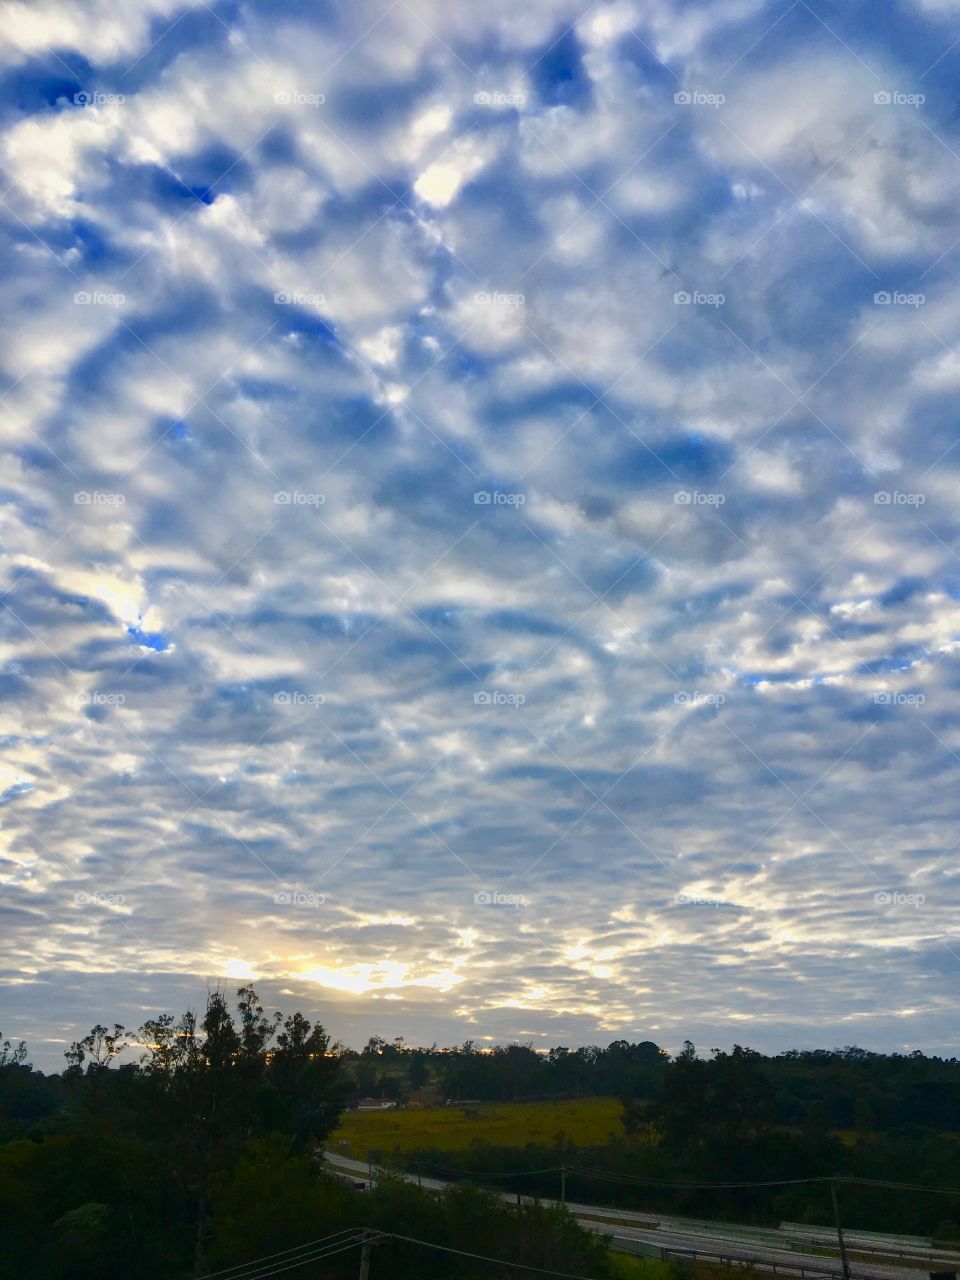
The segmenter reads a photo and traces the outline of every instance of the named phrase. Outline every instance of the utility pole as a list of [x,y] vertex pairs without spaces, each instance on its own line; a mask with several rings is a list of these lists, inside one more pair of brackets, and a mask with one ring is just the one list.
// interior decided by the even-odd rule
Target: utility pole
[[564,1163],[561,1167],[561,1203],[566,1203],[566,1168]]
[[841,1265],[844,1280],[849,1280],[850,1270],[847,1258],[843,1233],[841,1224],[837,1191],[836,1179],[832,1179],[831,1184],[831,1193],[838,1240]]
[[365,1232],[362,1239],[361,1250],[359,1280],[369,1280],[370,1266],[370,1262],[371,1240],[369,1232]]

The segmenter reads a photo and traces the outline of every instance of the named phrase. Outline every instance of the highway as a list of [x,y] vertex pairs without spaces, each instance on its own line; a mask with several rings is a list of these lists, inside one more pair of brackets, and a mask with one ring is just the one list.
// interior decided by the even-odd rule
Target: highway
[[[839,1259],[810,1251],[817,1248],[836,1249],[836,1238],[824,1230],[790,1225],[779,1228],[740,1227],[729,1222],[709,1222],[568,1202],[566,1208],[586,1228],[611,1236],[611,1245],[623,1251],[659,1256],[694,1256],[748,1263],[760,1269],[798,1276],[824,1277],[841,1275]],[[960,1258],[957,1254],[922,1246],[922,1242],[851,1232],[845,1233],[851,1273],[862,1280],[916,1280],[930,1270],[946,1271],[957,1270]],[[324,1158],[332,1171],[367,1182],[371,1179],[368,1163],[327,1151]],[[437,1192],[452,1184],[448,1181],[410,1173],[393,1174]],[[504,1199],[516,1201],[515,1193],[503,1192]],[[560,1202],[542,1197],[541,1203],[555,1204]]]

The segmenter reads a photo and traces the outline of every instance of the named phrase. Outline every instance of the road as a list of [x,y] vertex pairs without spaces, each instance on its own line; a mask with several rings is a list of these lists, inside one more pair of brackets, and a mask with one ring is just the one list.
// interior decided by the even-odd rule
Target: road
[[[813,1276],[840,1275],[839,1259],[808,1252],[811,1248],[836,1246],[835,1237],[799,1229],[739,1227],[728,1222],[708,1222],[567,1202],[568,1211],[586,1228],[611,1236],[617,1248],[630,1252],[654,1252],[676,1256],[695,1254],[707,1258],[723,1258],[751,1263],[761,1269],[799,1275],[809,1273]],[[957,1255],[933,1250],[909,1254],[897,1263],[889,1261],[891,1253],[901,1254],[902,1248],[890,1242],[852,1232],[847,1237],[849,1255],[872,1254],[878,1259],[850,1257],[851,1274],[864,1280],[916,1280],[928,1269],[955,1270],[960,1260]],[[333,1171],[367,1181],[371,1178],[369,1164],[328,1151],[324,1159]],[[446,1180],[400,1172],[397,1176],[431,1190],[442,1190],[451,1184]],[[506,1200],[515,1201],[515,1193],[501,1193]],[[541,1203],[556,1204],[557,1200],[541,1199]],[[909,1259],[914,1265],[903,1265]]]

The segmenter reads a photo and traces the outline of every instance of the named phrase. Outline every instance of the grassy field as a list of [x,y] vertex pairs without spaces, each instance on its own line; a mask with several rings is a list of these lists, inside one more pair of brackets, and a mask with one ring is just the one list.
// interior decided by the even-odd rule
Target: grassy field
[[[552,1144],[562,1133],[577,1146],[599,1145],[623,1133],[620,1123],[621,1103],[615,1098],[592,1097],[558,1102],[494,1103],[374,1112],[347,1112],[340,1127],[328,1140],[328,1149],[363,1159],[371,1149],[408,1152],[422,1147],[450,1151],[464,1150],[477,1142],[492,1146],[523,1147],[529,1143]],[[349,1150],[338,1146],[342,1139],[348,1143]]]
[[655,1259],[639,1258],[611,1251],[609,1255],[613,1274],[620,1280],[669,1280],[674,1274],[669,1264]]

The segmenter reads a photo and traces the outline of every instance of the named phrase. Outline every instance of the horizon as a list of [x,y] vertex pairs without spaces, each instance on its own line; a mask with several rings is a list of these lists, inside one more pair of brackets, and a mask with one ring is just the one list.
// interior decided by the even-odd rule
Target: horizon
[[0,8],[3,482],[0,845],[1,1031],[47,1065],[92,1025],[202,1007],[206,989],[252,982],[272,1008],[300,1008],[344,1042],[401,1034],[428,1043],[604,1044],[621,1039],[763,1050],[860,1044],[872,1051],[960,1055],[960,560],[957,523],[960,221],[959,0],[773,0],[488,4],[193,0],[40,0]]
[[[938,1058],[948,1060],[958,1056],[947,1049],[910,1045],[876,1048],[855,1041],[830,1043],[812,1040],[766,1048],[751,1040],[749,1035],[726,1042],[687,1033],[674,1042],[662,1043],[655,1033],[646,1034],[640,1029],[629,1035],[615,1036],[600,1034],[593,1039],[547,1041],[548,1036],[521,1035],[499,1038],[488,1034],[451,1040],[411,1041],[394,1026],[391,1036],[383,1035],[373,1024],[351,1043],[336,1031],[337,1018],[328,1019],[322,1010],[313,1009],[306,1015],[324,1027],[332,1043],[348,1053],[361,1054],[371,1037],[380,1035],[387,1047],[392,1049],[398,1036],[403,1042],[403,1052],[434,1051],[440,1053],[457,1050],[468,1040],[473,1040],[474,1051],[483,1053],[514,1044],[529,1047],[539,1054],[546,1054],[557,1047],[575,1050],[587,1047],[607,1048],[620,1039],[632,1044],[652,1042],[671,1059],[675,1059],[688,1042],[693,1043],[699,1058],[708,1060],[718,1053],[731,1052],[736,1044],[759,1051],[764,1057],[776,1057],[792,1052],[821,1052],[841,1054],[854,1049],[881,1056],[908,1055],[918,1051],[928,1059]],[[34,1053],[28,1040],[24,1041],[27,1051],[26,1063],[46,1074],[58,1074],[66,1068],[64,1052],[91,1027],[77,1023],[63,1039],[43,1041],[40,1054]],[[123,1026],[129,1046],[117,1056],[117,1064],[130,1065],[139,1060],[143,1045],[131,1039],[147,1017],[172,1012],[175,1018],[186,1012],[202,1017],[203,1006],[202,1002],[180,1009],[149,1009],[135,1022],[123,1023],[111,1013],[91,1020],[90,1025],[100,1022],[111,1026],[116,1022]],[[267,1000],[264,1007],[268,1016],[278,1011],[285,1016],[303,1008],[291,995],[276,1002]],[[236,990],[227,983],[207,988],[222,993],[231,1007]],[[13,1042],[20,1040],[0,1026],[0,1036]]]

